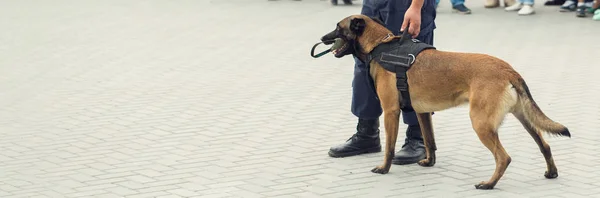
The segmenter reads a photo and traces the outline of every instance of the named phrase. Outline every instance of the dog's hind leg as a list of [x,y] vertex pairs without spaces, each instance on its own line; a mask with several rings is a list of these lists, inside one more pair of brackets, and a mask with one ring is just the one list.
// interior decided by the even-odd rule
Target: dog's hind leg
[[544,175],[546,178],[550,179],[558,177],[558,172],[552,156],[551,150],[549,145],[543,138],[541,132],[534,127],[526,120],[524,114],[519,111],[517,111],[512,114],[522,123],[524,127],[532,137],[537,144],[539,148],[545,159],[547,166],[547,170]]
[[488,84],[487,86],[483,85],[474,87],[471,91],[470,104],[470,116],[473,128],[477,134],[482,143],[490,150],[494,157],[496,165],[495,171],[490,180],[475,185],[476,189],[493,189],[506,170],[511,161],[511,159],[502,145],[499,139],[497,131],[505,116],[514,104],[516,99],[515,99],[510,95],[505,86],[502,86],[497,83],[483,82]]
[[417,116],[421,128],[422,136],[424,141],[426,152],[426,158],[418,162],[419,166],[429,167],[433,166],[435,164],[436,160],[435,152],[437,149],[436,147],[434,135],[432,121],[431,117],[431,113],[418,113]]

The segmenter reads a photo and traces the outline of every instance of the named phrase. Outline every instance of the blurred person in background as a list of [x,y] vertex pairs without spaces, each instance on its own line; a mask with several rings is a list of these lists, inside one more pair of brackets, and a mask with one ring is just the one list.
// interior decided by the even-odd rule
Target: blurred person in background
[[593,18],[593,20],[600,21],[600,0],[596,0],[595,4],[592,7],[592,12],[594,13]]
[[559,6],[563,4],[563,2],[564,4],[566,0],[547,0],[544,5],[549,6]]
[[[453,11],[462,14],[471,14],[471,10],[464,5],[465,1],[466,0],[450,0],[452,7]],[[437,10],[437,6],[439,5],[440,0],[436,0],[435,3],[435,7]]]
[[[343,3],[346,5],[352,5],[352,1],[350,0],[343,0]],[[338,0],[331,0],[331,4],[334,5],[338,5]]]
[[562,12],[571,12],[575,11],[577,17],[586,17],[588,13],[592,12],[593,0],[566,0],[560,8],[559,11]]
[[[495,8],[500,6],[500,0],[486,0],[485,4],[484,5],[485,8]],[[504,7],[509,7],[515,4],[516,2],[516,0],[504,0]]]

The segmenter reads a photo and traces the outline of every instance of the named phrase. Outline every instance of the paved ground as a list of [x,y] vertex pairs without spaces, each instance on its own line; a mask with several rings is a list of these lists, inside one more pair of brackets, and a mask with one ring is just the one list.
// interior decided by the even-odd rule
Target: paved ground
[[536,100],[546,114],[570,128],[573,139],[545,136],[552,149],[561,176],[553,181],[544,178],[545,163],[535,143],[514,118],[508,117],[500,132],[502,141],[513,160],[504,177],[493,191],[475,191],[473,184],[488,179],[494,168],[493,157],[472,131],[465,107],[439,112],[434,117],[438,149],[438,162],[433,168],[422,168],[417,165],[393,166],[388,175],[373,174],[369,170],[382,161],[382,153],[339,159],[328,158],[327,153],[330,146],[344,142],[354,131],[356,118],[349,112],[352,71],[352,58],[336,59],[330,56],[315,60],[309,56],[310,47],[341,18],[360,11],[360,6],[331,7],[326,1],[311,0],[270,2],[254,0],[154,1],[32,1],[0,1],[0,197],[345,197],[349,196],[364,197],[590,197],[600,193],[600,132],[600,87],[597,83],[600,68],[597,47],[600,23],[558,12],[556,7],[538,7],[538,15],[523,17],[498,9],[484,10],[481,2],[467,2],[474,12],[471,16],[451,14],[448,1],[443,1],[439,11],[435,43],[440,50],[489,53],[507,60],[526,78]]

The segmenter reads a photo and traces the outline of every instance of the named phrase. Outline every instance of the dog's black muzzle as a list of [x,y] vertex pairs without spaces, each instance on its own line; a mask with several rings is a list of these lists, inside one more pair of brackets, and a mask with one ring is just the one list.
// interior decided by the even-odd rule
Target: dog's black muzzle
[[318,58],[332,51],[331,48],[328,49],[315,55],[314,52],[317,46],[322,43],[326,45],[330,45],[334,43],[337,36],[336,31],[335,30],[327,34],[321,38],[321,42],[317,43],[312,47],[311,52],[311,56],[314,58]]
[[321,38],[321,40],[325,45],[329,45],[333,43],[335,38],[338,38],[337,30],[335,30],[325,35]]

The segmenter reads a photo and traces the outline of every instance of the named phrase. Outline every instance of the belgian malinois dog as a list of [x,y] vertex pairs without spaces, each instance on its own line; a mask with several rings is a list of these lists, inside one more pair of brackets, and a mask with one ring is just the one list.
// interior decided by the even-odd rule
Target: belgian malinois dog
[[[513,114],[520,122],[536,142],[546,161],[547,169],[544,175],[547,178],[556,178],[558,174],[549,146],[542,136],[543,131],[553,135],[572,137],[568,128],[548,118],[536,104],[523,78],[507,62],[489,55],[473,53],[445,52],[434,49],[427,49],[418,54],[410,69],[406,72],[410,98],[420,124],[426,150],[426,158],[417,163],[421,166],[429,167],[435,164],[435,152],[436,148],[430,112],[440,111],[465,104],[469,104],[472,127],[481,141],[491,152],[495,158],[496,168],[491,178],[475,185],[476,189],[493,189],[511,162],[511,158],[504,149],[499,139],[497,131],[507,113]],[[341,39],[341,44],[336,42],[335,49],[331,49],[335,57],[340,58],[346,55],[354,55],[364,62],[375,47],[402,37],[393,35],[379,20],[363,15],[352,15],[338,22],[335,29],[321,38],[323,42]],[[376,61],[368,62],[370,75],[373,79],[375,90],[379,98],[384,114],[384,123],[386,135],[384,163],[371,170],[375,173],[385,174],[389,171],[394,153],[398,132],[400,111],[399,92],[396,86],[396,74],[386,70]]]

